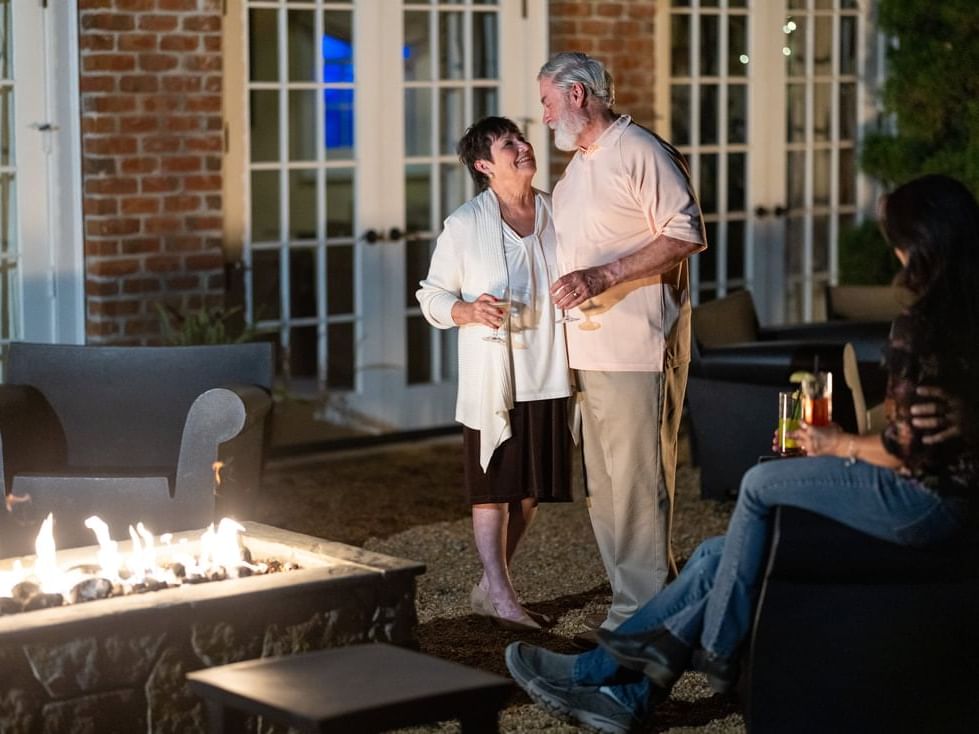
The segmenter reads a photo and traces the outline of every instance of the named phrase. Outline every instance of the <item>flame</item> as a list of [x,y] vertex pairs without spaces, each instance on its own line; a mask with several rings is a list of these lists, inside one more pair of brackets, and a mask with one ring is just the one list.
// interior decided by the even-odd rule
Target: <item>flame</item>
[[[172,586],[180,585],[184,578],[223,576],[236,578],[244,568],[261,573],[267,570],[266,564],[253,565],[244,561],[240,534],[246,530],[241,524],[228,518],[221,519],[216,530],[213,524],[204,531],[195,551],[185,537],[174,543],[172,533],[165,533],[157,540],[141,521],[127,528],[132,547],[129,553],[121,552],[118,542],[111,538],[108,525],[97,515],[85,519],[85,526],[94,531],[98,544],[95,560],[99,568],[93,574],[122,587],[124,592],[136,585],[151,581]],[[67,599],[71,589],[82,580],[93,576],[92,570],[80,565],[66,571],[58,568],[55,542],[53,533],[54,519],[50,513],[44,521],[35,541],[36,555],[32,566],[26,568],[20,559],[14,561],[9,571],[0,570],[0,596],[10,596],[15,585],[27,579],[37,582],[44,593],[61,593]],[[182,567],[179,577],[175,569],[178,565]]]
[[224,462],[218,460],[212,463],[212,469],[214,473],[214,476],[216,487],[220,487],[222,482],[221,475],[221,471],[224,466]]

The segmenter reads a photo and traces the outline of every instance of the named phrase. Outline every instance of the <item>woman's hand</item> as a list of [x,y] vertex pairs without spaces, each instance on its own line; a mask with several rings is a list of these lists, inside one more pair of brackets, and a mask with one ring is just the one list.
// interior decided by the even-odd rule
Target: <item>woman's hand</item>
[[916,391],[917,397],[930,398],[929,402],[914,403],[910,408],[912,428],[922,431],[922,443],[926,445],[938,444],[960,434],[960,425],[961,407],[959,401],[946,393],[938,386],[917,386]]
[[456,302],[452,308],[452,319],[459,326],[474,323],[497,329],[502,325],[505,312],[505,306],[501,305],[495,296],[484,292],[473,303],[462,300]]
[[802,421],[799,429],[791,433],[790,437],[795,440],[808,456],[842,455],[844,433],[839,425],[835,424],[824,426],[812,426]]

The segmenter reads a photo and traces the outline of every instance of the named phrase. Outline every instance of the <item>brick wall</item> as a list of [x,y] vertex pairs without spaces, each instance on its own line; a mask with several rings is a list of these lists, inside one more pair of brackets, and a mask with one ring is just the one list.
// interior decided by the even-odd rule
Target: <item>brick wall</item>
[[222,73],[221,0],[78,0],[79,8],[86,287],[86,332],[89,343],[153,343],[158,340],[159,324],[155,303],[163,301],[185,311],[222,304],[224,289],[222,242]]
[[[629,114],[638,123],[653,130],[655,107],[654,91],[655,69],[654,31],[657,0],[621,0],[614,2],[604,0],[550,1],[550,52],[581,51],[599,59],[606,64],[614,79],[616,91],[615,111]],[[569,158],[568,154],[553,149],[552,154],[552,176],[559,176]]]

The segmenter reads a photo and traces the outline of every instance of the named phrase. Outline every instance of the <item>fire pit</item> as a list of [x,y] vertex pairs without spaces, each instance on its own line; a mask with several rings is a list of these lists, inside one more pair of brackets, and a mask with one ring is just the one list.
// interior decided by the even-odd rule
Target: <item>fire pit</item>
[[[294,653],[367,641],[411,644],[416,621],[414,603],[415,577],[424,571],[423,565],[255,523],[244,521],[244,542],[254,560],[269,559],[299,567],[295,570],[182,586],[0,617],[0,731],[14,733],[96,731],[203,731],[207,721],[201,702],[188,690],[183,676],[189,671],[253,658]],[[101,550],[95,546],[57,552],[58,567],[92,564]],[[174,534],[173,544],[198,542],[203,530]],[[17,559],[0,560],[0,574],[11,571]],[[24,558],[23,565],[33,565],[34,558]]]

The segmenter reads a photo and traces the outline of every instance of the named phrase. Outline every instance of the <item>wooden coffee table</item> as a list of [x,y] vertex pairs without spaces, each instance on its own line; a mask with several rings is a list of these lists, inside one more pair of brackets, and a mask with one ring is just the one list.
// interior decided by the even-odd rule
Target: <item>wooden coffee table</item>
[[211,732],[217,733],[243,732],[245,716],[255,715],[308,732],[370,732],[459,718],[465,733],[497,732],[499,711],[514,687],[509,679],[391,645],[367,644],[290,656],[253,660],[201,670],[186,675],[191,689],[207,702]]

